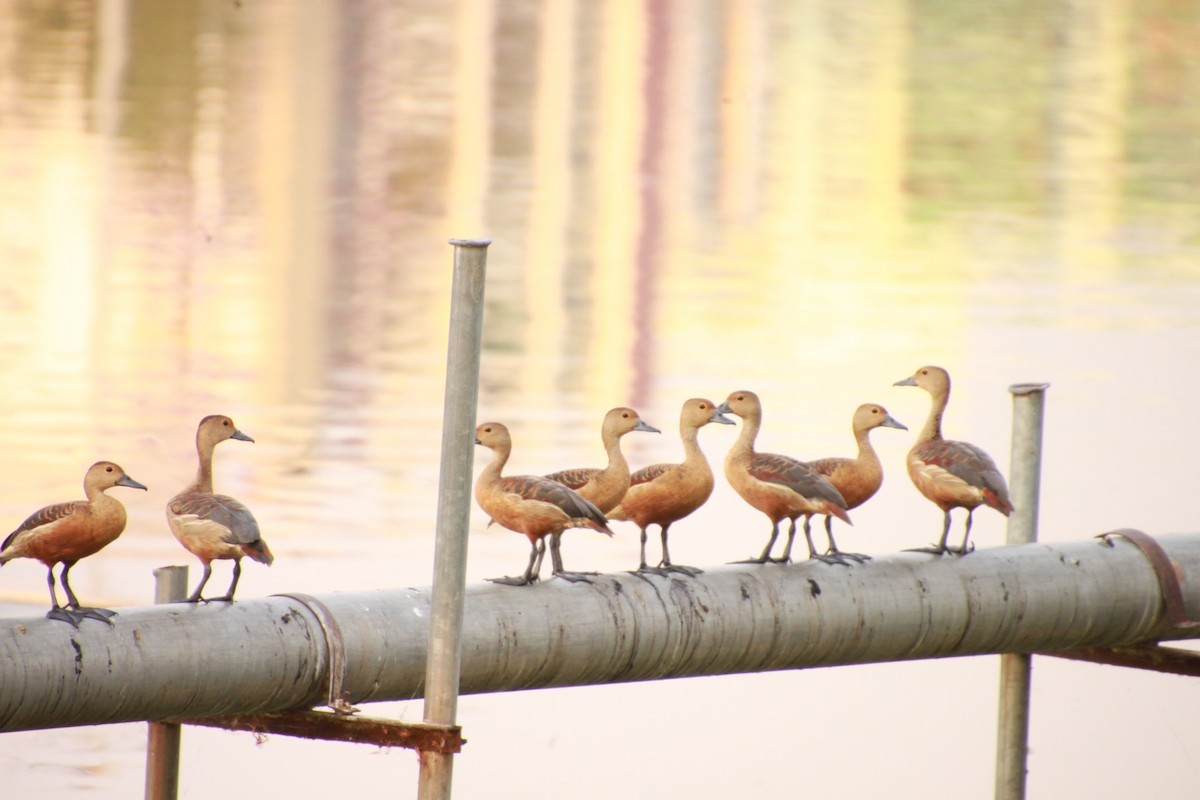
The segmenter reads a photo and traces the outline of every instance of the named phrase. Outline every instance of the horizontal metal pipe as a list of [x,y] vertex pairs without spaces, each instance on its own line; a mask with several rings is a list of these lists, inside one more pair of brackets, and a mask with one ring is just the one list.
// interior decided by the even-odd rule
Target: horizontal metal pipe
[[[462,641],[462,693],[476,693],[1006,652],[1052,651],[1200,637],[1200,628],[1174,628],[1164,613],[1158,578],[1140,549],[1118,537],[1108,546],[1093,540],[1054,545],[1034,544],[977,551],[960,559],[901,553],[848,568],[808,562],[787,566],[726,566],[693,578],[640,578],[624,573],[598,577],[590,584],[553,581],[528,587],[477,585],[468,587]],[[152,606],[124,609],[111,626],[86,619],[79,629],[41,618],[0,621],[0,731],[115,722],[269,712],[314,705],[327,697],[329,659],[324,635],[313,613],[295,598],[271,597],[232,604]],[[345,644],[345,687],[353,703],[413,699],[421,697],[430,608],[429,591],[413,589],[327,595],[319,599],[339,623]],[[1174,535],[1159,540],[1182,576],[1200,574],[1200,535]],[[1184,583],[1183,598],[1189,615],[1200,616],[1200,583]]]

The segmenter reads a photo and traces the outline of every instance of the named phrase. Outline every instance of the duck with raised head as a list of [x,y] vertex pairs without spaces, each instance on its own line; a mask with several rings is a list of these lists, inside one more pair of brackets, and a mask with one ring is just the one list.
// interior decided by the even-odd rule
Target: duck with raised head
[[[869,403],[858,406],[852,418],[852,429],[859,450],[855,458],[839,457],[822,458],[808,463],[841,493],[848,510],[857,508],[877,493],[882,484],[883,476],[882,464],[870,441],[870,431],[879,427],[884,427],[907,430],[906,426],[895,420],[882,405]],[[828,539],[828,553],[859,561],[870,560],[868,555],[839,551],[832,533],[832,515],[825,515],[825,528]]]
[[[476,479],[475,496],[481,508],[498,524],[526,536],[531,544],[531,555],[523,575],[488,579],[494,582],[509,585],[529,585],[538,580],[545,549],[544,538],[570,528],[589,528],[611,536],[606,517],[595,504],[561,483],[538,476],[502,476],[502,469],[512,453],[511,434],[503,423],[485,422],[476,427],[475,442],[493,451],[493,458]],[[555,565],[555,575],[571,581],[588,581],[582,574],[562,572],[560,563]]]
[[[67,622],[76,627],[87,617],[107,622],[117,613],[108,609],[81,606],[69,584],[68,575],[70,569],[81,559],[94,554],[116,540],[125,528],[127,516],[123,504],[105,493],[107,489],[119,486],[146,490],[146,486],[130,477],[120,466],[110,461],[99,461],[88,468],[84,480],[85,500],[53,504],[35,511],[9,535],[0,546],[0,566],[16,558],[31,558],[39,561],[48,568],[47,582],[53,602],[46,618]],[[68,601],[66,608],[59,604],[55,588],[54,565],[63,564],[60,580]]]
[[[607,412],[601,425],[601,439],[608,458],[608,465],[603,468],[574,468],[560,471],[544,476],[568,487],[596,505],[602,513],[607,513],[618,505],[630,487],[631,475],[628,464],[621,450],[621,436],[634,431],[661,433],[661,431],[643,421],[635,410],[627,407],[616,407]],[[563,569],[560,549],[561,531],[550,535],[550,549],[556,576],[596,574],[594,573],[566,573]]]
[[[850,524],[846,503],[840,492],[810,465],[789,456],[756,452],[754,444],[762,423],[762,402],[753,391],[741,390],[731,393],[718,410],[724,413],[733,413],[744,421],[737,439],[727,454],[724,464],[726,478],[735,491],[750,505],[768,516],[772,524],[770,537],[760,556],[741,563],[787,563],[795,536],[797,517],[805,517],[804,529],[809,551],[809,558],[832,564],[847,565],[842,556],[833,554],[825,555],[818,554],[812,541],[809,519],[813,514],[833,515]],[[775,559],[770,555],[779,534],[779,523],[785,518],[790,520],[789,534],[783,557]]]
[[[916,386],[928,392],[932,399],[930,414],[907,457],[908,472],[916,488],[943,511],[944,519],[941,537],[937,545],[915,549],[922,552],[963,555],[967,553],[973,512],[979,505],[987,505],[1007,516],[1013,511],[1004,477],[990,456],[977,446],[965,442],[943,439],[941,426],[951,389],[950,377],[945,369],[935,366],[923,366],[911,376],[894,384],[898,386]],[[967,509],[962,547],[952,548],[947,543],[951,522],[951,511],[954,507]]]
[[[241,559],[247,556],[270,567],[274,556],[261,536],[258,524],[250,510],[234,498],[214,492],[212,476],[213,455],[216,445],[228,439],[253,442],[252,438],[238,430],[232,419],[223,415],[208,415],[199,422],[196,434],[198,468],[194,481],[169,501],[166,510],[170,529],[181,545],[200,560],[203,566],[203,574],[195,590],[185,601],[191,603],[216,601],[232,602],[241,575]],[[219,598],[203,598],[202,592],[211,575],[212,560],[233,560],[232,580],[226,594]]]
[[[677,572],[690,576],[701,574],[701,569],[671,563],[668,545],[668,532],[671,525],[689,515],[702,506],[710,496],[714,485],[712,471],[698,444],[698,430],[709,423],[734,424],[732,420],[719,413],[712,401],[702,398],[691,398],[683,404],[680,417],[679,430],[684,449],[684,459],[681,463],[657,464],[638,469],[631,477],[631,484],[620,504],[609,513],[609,518],[634,522],[640,528],[640,565],[635,574],[651,573],[661,575]],[[660,526],[662,557],[657,567],[648,566],[646,559],[647,528],[655,523]]]

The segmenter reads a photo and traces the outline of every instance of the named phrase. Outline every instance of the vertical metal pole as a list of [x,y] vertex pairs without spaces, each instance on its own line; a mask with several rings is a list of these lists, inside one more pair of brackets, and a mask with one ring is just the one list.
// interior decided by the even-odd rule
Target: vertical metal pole
[[[1009,386],[1013,397],[1013,420],[1010,477],[1010,495],[1015,508],[1008,518],[1007,544],[1022,544],[1036,542],[1037,532],[1045,390],[1050,384],[1030,383]],[[1031,655],[1017,653],[1001,655],[1001,667],[995,789],[995,800],[1024,800],[1026,785],[1031,681]]]
[[[443,427],[430,628],[425,679],[424,721],[431,724],[454,725],[456,718],[460,672],[461,638],[474,444],[481,349],[487,239],[449,241],[455,247]],[[421,751],[418,800],[450,800],[454,755]]]
[[[178,794],[181,735],[181,725],[175,723],[149,722],[148,733],[145,796],[146,800],[175,800]],[[160,604],[184,601],[187,592],[188,570],[187,566],[168,566],[155,569],[153,573],[155,580],[155,603]]]

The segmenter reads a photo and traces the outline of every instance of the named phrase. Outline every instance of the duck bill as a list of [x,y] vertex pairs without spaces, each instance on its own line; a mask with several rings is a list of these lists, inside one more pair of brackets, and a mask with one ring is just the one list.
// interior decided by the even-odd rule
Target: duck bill
[[236,428],[230,438],[253,443],[255,440],[251,437],[245,434]]
[[896,382],[892,385],[897,386],[917,386],[915,375]]
[[661,430],[655,427],[650,425],[639,419],[632,430],[639,431],[661,433]]
[[149,491],[147,486],[133,479],[127,475],[123,475],[120,479],[117,480],[116,485],[121,486],[145,490]]

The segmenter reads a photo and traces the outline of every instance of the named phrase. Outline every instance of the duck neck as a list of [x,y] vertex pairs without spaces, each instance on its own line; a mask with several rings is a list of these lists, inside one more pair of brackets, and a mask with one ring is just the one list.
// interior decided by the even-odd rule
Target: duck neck
[[855,434],[858,450],[857,461],[862,463],[878,462],[878,457],[870,441],[869,435],[871,429],[855,429]]
[[511,447],[495,447],[490,461],[481,472],[478,480],[481,483],[488,483],[500,480],[502,469],[509,457],[511,451]]
[[929,415],[917,441],[924,442],[942,439],[942,418],[948,402],[949,389],[947,388],[931,395],[932,403]]
[[212,472],[213,456],[215,447],[214,443],[202,440],[198,436],[197,441],[198,467],[194,481],[186,491],[190,493],[213,493]]
[[114,499],[105,494],[105,489],[90,483],[85,483],[84,486],[86,499],[90,505],[104,504],[104,502]]
[[608,461],[607,471],[621,471],[628,472],[629,468],[621,449],[619,436],[605,433],[602,438]]
[[698,440],[698,434],[699,428],[695,426],[686,424],[681,424],[680,429],[680,434],[684,450],[684,464],[692,464],[705,461],[703,454],[699,447]]
[[754,454],[754,444],[761,425],[761,413],[757,412],[742,417],[742,426],[738,436],[729,452],[729,457],[747,457]]

